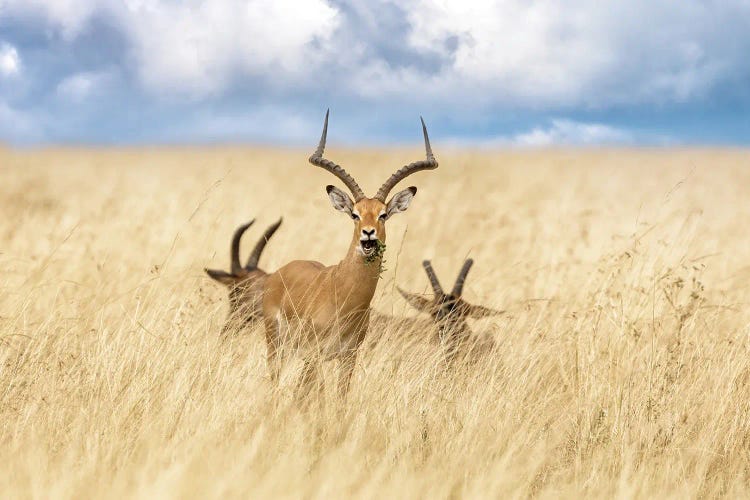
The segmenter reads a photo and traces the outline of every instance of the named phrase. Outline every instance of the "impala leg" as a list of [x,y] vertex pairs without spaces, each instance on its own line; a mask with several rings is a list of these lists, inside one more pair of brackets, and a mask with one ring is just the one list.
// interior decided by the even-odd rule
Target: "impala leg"
[[350,385],[356,362],[359,349],[366,337],[368,331],[370,318],[370,310],[367,309],[354,321],[352,334],[354,340],[350,349],[341,357],[341,361],[339,381],[339,393],[343,401],[347,400]]

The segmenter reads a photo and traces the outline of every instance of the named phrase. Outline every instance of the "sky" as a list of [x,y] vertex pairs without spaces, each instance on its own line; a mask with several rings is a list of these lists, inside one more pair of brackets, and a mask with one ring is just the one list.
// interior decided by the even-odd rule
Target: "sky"
[[419,116],[425,117],[432,140],[448,144],[494,147],[529,147],[631,145],[750,145],[750,0],[352,0],[0,0],[0,142],[23,146],[59,144],[127,145],[131,144],[256,143],[302,146],[317,143],[326,109],[331,107],[330,142],[348,145],[415,144],[421,140]]

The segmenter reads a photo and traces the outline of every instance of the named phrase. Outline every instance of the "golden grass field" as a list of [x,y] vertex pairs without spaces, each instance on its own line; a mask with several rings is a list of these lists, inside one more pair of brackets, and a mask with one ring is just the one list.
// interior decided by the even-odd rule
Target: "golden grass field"
[[[471,322],[475,333],[494,336],[499,348],[490,358],[446,372],[422,322],[412,332],[386,327],[380,342],[361,353],[346,403],[328,383],[325,404],[302,405],[292,396],[299,364],[288,367],[277,390],[268,379],[261,330],[239,333],[223,344],[217,337],[226,315],[226,290],[205,276],[203,267],[229,268],[229,239],[237,224],[258,217],[243,241],[243,259],[265,227],[282,215],[286,218],[260,262],[270,272],[292,259],[314,259],[330,265],[342,258],[351,239],[352,222],[331,208],[323,187],[337,179],[305,161],[311,151],[250,148],[0,151],[0,490],[4,497],[41,498],[124,497],[253,498],[420,497],[709,497],[750,495],[750,152],[741,150],[444,151],[434,143],[440,169],[408,178],[420,190],[408,211],[389,220],[385,271],[372,305],[377,311],[398,317],[415,317],[394,286],[425,293],[429,287],[420,262],[429,257],[445,286],[449,286],[466,256],[476,259],[464,293],[469,301],[508,311],[504,316]],[[347,168],[370,195],[400,165],[422,157],[422,150],[354,151],[331,147],[326,154]],[[424,345],[407,345],[402,334],[425,338]],[[332,381],[338,366],[330,362],[325,376]]]

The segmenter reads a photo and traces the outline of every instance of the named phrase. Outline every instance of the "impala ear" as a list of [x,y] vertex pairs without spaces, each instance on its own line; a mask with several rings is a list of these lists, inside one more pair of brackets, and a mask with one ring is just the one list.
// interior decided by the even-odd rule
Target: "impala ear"
[[430,313],[433,307],[433,302],[420,295],[402,290],[400,287],[396,287],[398,291],[411,306],[420,311]]
[[477,305],[471,305],[467,304],[467,315],[474,319],[478,319],[490,317],[505,314],[505,311],[492,309]]
[[332,185],[328,185],[326,188],[327,193],[334,208],[351,216],[353,208],[353,203],[350,197],[346,193]]
[[416,187],[412,186],[395,194],[387,204],[386,213],[388,218],[394,214],[406,211],[417,191]]
[[231,286],[235,284],[238,278],[231,274],[224,271],[211,269],[204,269],[208,276],[217,281],[227,286]]

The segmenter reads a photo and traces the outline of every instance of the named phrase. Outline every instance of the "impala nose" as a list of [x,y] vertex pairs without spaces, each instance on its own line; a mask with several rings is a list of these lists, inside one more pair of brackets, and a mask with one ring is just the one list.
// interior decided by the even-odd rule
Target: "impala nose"
[[370,230],[364,229],[363,228],[361,232],[362,234],[361,240],[365,241],[366,240],[373,240],[377,239],[376,234],[375,236],[376,230],[374,228]]

